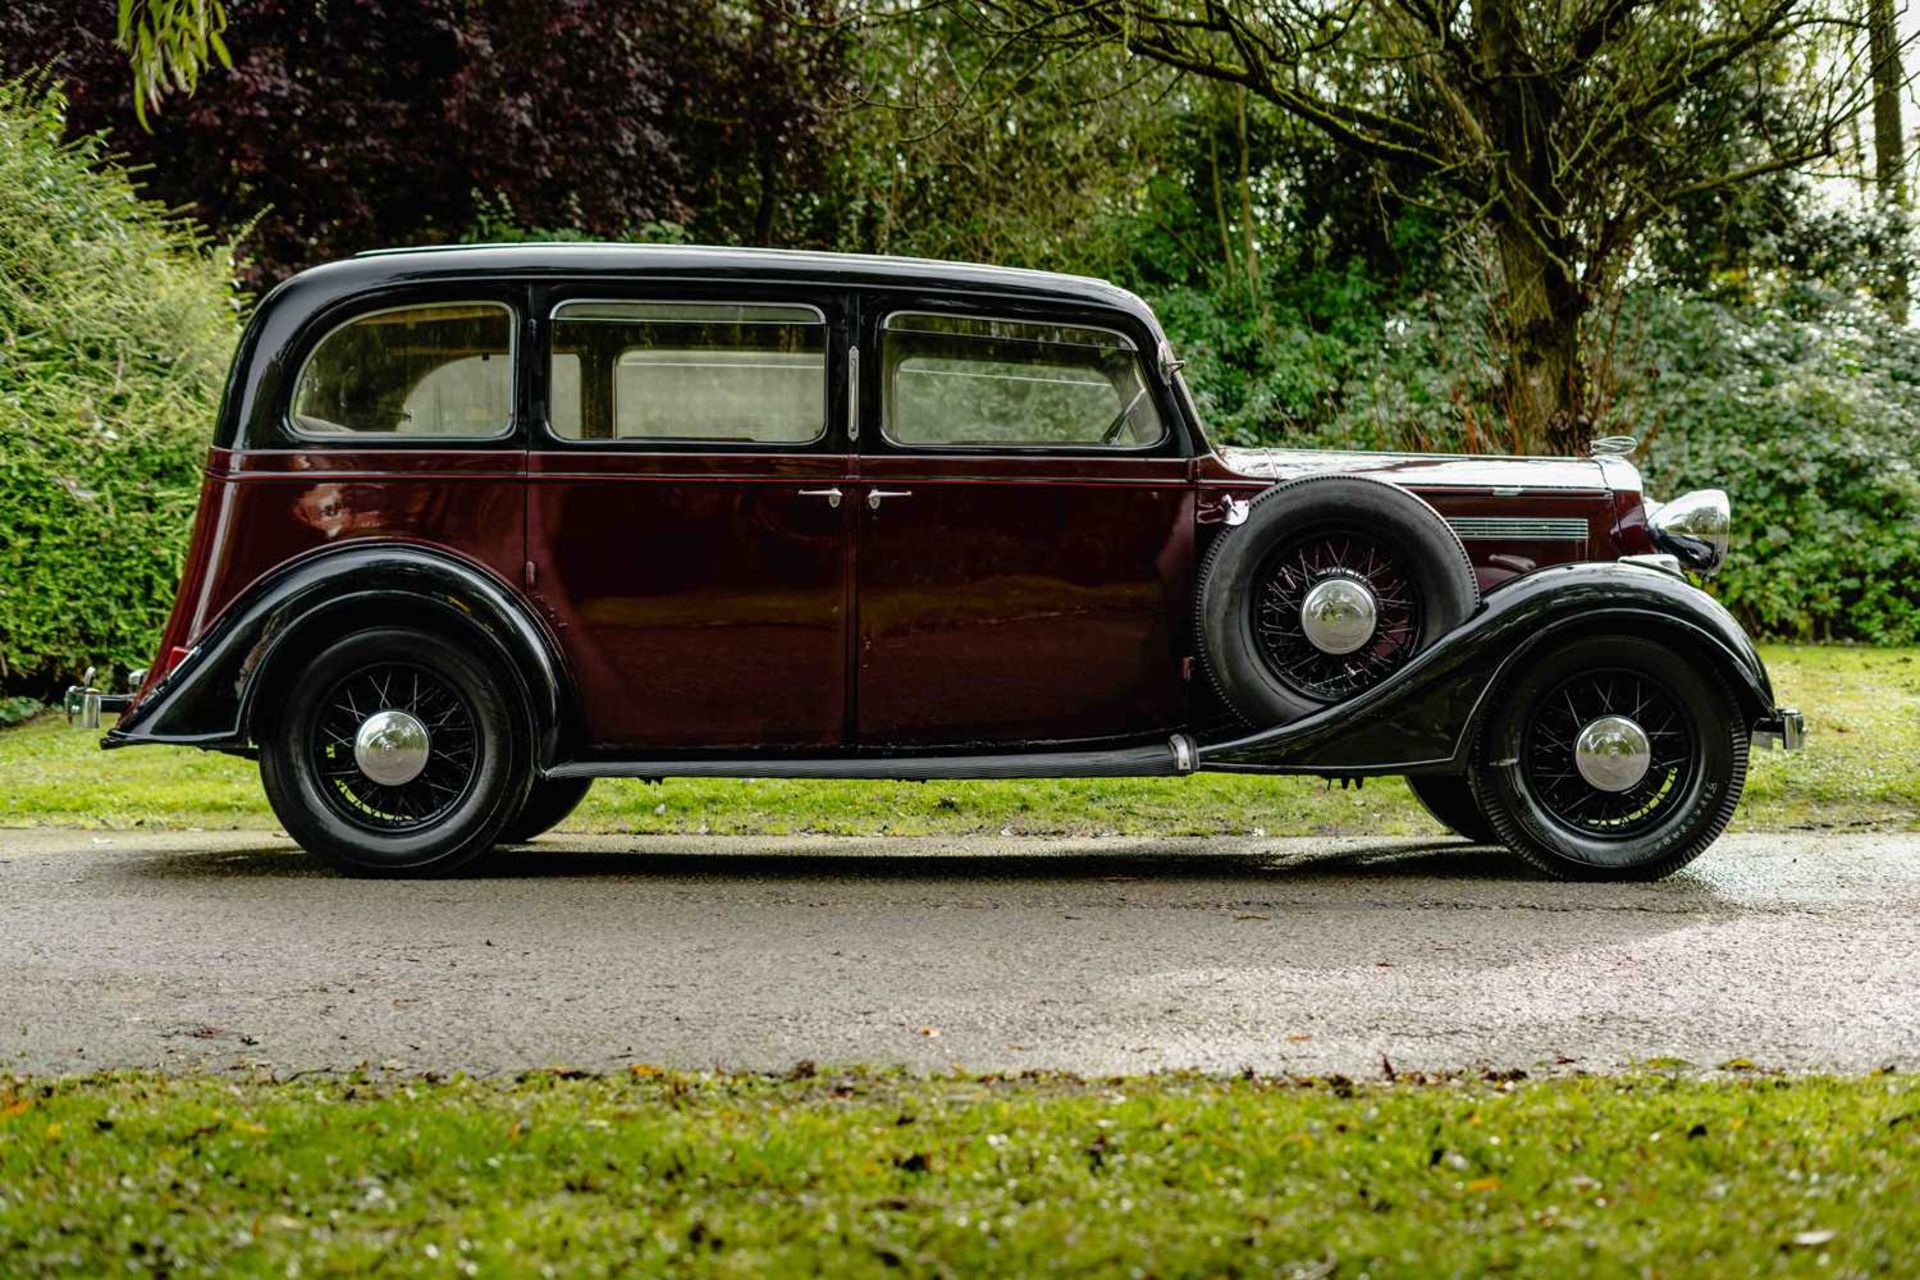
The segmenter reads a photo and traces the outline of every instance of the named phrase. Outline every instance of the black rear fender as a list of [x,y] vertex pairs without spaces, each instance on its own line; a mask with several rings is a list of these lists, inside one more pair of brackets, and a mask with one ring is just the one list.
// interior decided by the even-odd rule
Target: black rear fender
[[104,738],[108,747],[161,742],[245,753],[257,742],[256,726],[275,704],[275,694],[328,644],[362,627],[402,624],[431,629],[472,647],[513,682],[543,767],[554,760],[569,729],[570,689],[564,666],[544,628],[494,573],[445,552],[408,544],[360,543],[313,554],[281,567],[238,598],[194,646]]
[[1391,678],[1359,695],[1287,724],[1200,745],[1199,767],[1225,771],[1361,775],[1464,770],[1475,730],[1506,675],[1560,640],[1603,634],[1635,635],[1658,640],[1686,653],[1729,683],[1750,726],[1775,714],[1773,689],[1750,639],[1718,601],[1675,576],[1647,567],[1608,561],[1551,566],[1516,579],[1489,594],[1478,614],[1442,637]]

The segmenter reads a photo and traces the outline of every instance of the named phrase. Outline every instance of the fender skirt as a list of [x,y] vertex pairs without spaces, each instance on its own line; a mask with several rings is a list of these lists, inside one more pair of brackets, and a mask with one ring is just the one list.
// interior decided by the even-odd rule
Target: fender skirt
[[161,742],[249,755],[254,745],[251,718],[255,696],[278,655],[303,649],[373,619],[390,624],[414,619],[466,637],[514,674],[531,720],[541,765],[553,759],[568,702],[563,666],[543,629],[494,574],[463,559],[419,545],[367,542],[321,551],[289,563],[252,586],[225,610],[176,667],[163,676],[101,740],[106,748]]
[[1685,581],[1655,568],[1612,562],[1588,562],[1543,568],[1515,579],[1488,594],[1480,611],[1384,682],[1358,696],[1282,726],[1199,746],[1196,766],[1212,771],[1301,773],[1340,776],[1459,771],[1465,767],[1475,731],[1503,677],[1532,652],[1558,638],[1605,633],[1640,635],[1687,651],[1722,674],[1751,726],[1775,715],[1774,691],[1751,641],[1723,605]]

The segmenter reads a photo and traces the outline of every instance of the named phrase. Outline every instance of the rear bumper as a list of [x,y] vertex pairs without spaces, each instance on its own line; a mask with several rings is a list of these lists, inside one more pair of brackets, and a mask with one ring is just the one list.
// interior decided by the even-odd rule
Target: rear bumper
[[1791,708],[1778,708],[1773,716],[1760,721],[1754,726],[1753,736],[1756,742],[1765,747],[1780,747],[1789,753],[1803,750],[1805,743],[1805,720],[1801,711]]
[[[89,666],[80,685],[69,686],[63,697],[64,710],[70,726],[88,729],[100,728],[103,714],[119,714],[128,710],[135,700],[136,694],[132,692],[119,694],[107,693],[93,685],[97,669]],[[137,691],[147,673],[136,670],[130,678],[131,687]]]

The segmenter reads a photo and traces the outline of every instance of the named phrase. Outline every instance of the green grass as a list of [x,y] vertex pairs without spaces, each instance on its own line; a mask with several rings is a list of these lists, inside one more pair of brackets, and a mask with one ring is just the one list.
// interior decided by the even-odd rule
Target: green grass
[[923,1275],[1073,1273],[1179,1275],[1912,1275],[1920,1265],[1920,1076],[1824,1079],[1630,1077],[1382,1084],[1158,1077],[1094,1083],[1055,1077],[915,1079],[860,1071],[786,1079],[636,1072],[619,1078],[538,1075],[511,1082],[327,1078],[289,1082],[123,1077],[0,1084],[0,1274],[450,1274]]
[[[1331,790],[1311,779],[1203,775],[1182,779],[1145,779],[931,783],[672,780],[657,786],[627,781],[601,781],[566,829],[637,833],[1038,834],[1332,834],[1419,835],[1439,832],[1397,779],[1375,780],[1359,791]],[[1807,710],[1813,737],[1805,754],[1757,753],[1738,828],[1920,830],[1920,650],[1770,645],[1763,650],[1781,699]],[[0,730],[0,825],[201,828],[270,828],[274,825],[250,763],[191,751],[151,748],[102,753],[92,735],[69,731],[57,717],[42,717],[23,727]]]

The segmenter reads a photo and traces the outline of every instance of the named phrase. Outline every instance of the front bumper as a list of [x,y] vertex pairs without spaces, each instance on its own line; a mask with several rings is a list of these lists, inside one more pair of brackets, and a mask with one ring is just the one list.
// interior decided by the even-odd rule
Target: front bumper
[[1791,708],[1777,708],[1773,717],[1761,720],[1754,726],[1753,737],[1761,745],[1768,748],[1779,747],[1788,752],[1796,752],[1802,750],[1805,744],[1805,720],[1801,711]]

